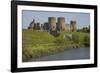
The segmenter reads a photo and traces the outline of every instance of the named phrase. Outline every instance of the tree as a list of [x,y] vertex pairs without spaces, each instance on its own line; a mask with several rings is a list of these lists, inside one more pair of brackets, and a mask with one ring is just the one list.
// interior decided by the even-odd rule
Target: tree
[[84,45],[86,46],[90,46],[90,36],[88,35],[87,34],[84,38]]

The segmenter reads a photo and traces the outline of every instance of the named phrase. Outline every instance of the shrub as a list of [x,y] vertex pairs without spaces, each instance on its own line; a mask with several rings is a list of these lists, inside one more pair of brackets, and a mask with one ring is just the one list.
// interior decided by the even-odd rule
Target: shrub
[[80,43],[79,35],[75,34],[72,34],[72,41],[75,43]]
[[83,41],[84,45],[84,46],[88,47],[86,46],[90,46],[90,37],[91,36],[87,35],[85,36]]

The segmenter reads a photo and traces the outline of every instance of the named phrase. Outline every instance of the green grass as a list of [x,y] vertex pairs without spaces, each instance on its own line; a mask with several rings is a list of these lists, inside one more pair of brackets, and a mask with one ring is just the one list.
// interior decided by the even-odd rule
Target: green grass
[[85,36],[85,39],[87,35],[89,35],[88,33],[80,32],[63,32],[59,35],[61,36],[55,37],[53,36],[47,32],[42,32],[27,30],[23,30],[22,33],[22,58],[23,62],[28,61],[28,60],[38,58],[43,56],[52,54],[64,51],[65,49],[74,48],[81,47],[85,47],[85,44],[87,43],[88,43],[88,40],[85,41],[87,42],[85,43],[84,38]]

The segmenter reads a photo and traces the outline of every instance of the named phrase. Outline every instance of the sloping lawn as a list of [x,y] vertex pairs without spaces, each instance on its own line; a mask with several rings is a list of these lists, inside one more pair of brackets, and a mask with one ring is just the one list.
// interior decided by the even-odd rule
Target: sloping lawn
[[61,36],[55,37],[47,32],[32,31],[30,30],[23,30],[22,33],[22,58],[23,62],[25,62],[31,59],[33,59],[38,58],[43,56],[52,54],[56,53],[61,52],[67,49],[72,48],[85,47],[84,43],[87,42],[88,44],[89,40],[84,41],[84,39],[87,35],[88,38],[89,34],[90,33],[76,32],[63,32],[59,35]]

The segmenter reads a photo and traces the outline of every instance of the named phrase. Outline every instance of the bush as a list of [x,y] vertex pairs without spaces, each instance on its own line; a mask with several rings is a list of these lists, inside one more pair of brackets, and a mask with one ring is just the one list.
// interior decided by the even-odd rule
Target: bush
[[54,43],[59,44],[65,43],[63,41],[63,40],[64,39],[58,38],[54,41]]
[[76,34],[72,34],[72,41],[75,43],[80,43],[80,40],[78,35]]
[[66,34],[68,35],[64,35],[64,37],[66,40],[67,41],[72,41],[72,34]]
[[87,46],[85,47],[90,46],[90,36],[88,35],[87,34],[84,38],[84,46]]

